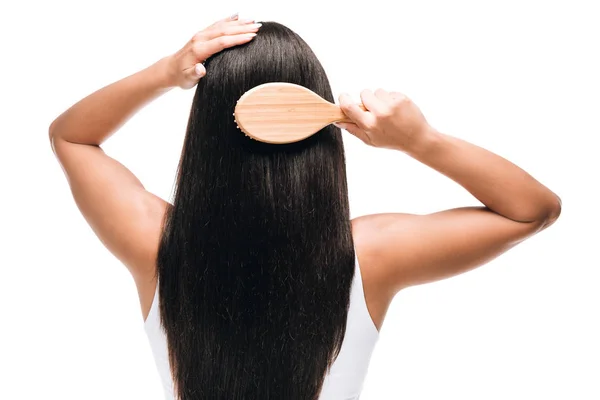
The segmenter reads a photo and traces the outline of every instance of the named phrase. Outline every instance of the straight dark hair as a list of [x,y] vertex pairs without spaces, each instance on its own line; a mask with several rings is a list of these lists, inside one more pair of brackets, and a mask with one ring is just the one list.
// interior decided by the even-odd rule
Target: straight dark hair
[[256,399],[317,400],[321,391],[325,375],[337,357],[345,334],[351,284],[354,277],[355,256],[350,223],[344,151],[340,129],[329,125],[306,140],[286,145],[265,144],[248,138],[237,128],[232,114],[238,97],[254,86],[273,81],[289,82],[305,86],[331,102],[333,97],[324,69],[308,45],[295,33],[281,24],[266,21],[251,43],[221,51],[205,62],[207,73],[196,89],[177,175],[173,205],[166,214],[157,262],[161,324],[166,333],[175,394],[179,400],[251,400]]

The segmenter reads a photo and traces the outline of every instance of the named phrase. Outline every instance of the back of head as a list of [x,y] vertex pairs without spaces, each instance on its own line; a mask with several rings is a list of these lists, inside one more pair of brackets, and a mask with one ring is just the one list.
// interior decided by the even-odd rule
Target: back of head
[[178,173],[173,207],[167,213],[157,261],[161,321],[167,335],[170,361],[177,397],[182,400],[237,399],[317,400],[326,373],[338,354],[345,332],[355,256],[350,227],[344,152],[340,130],[330,125],[308,139],[296,143],[281,145],[266,144],[249,139],[236,127],[233,112],[237,99],[253,86],[274,81],[295,83],[307,87],[329,101],[333,99],[326,74],[313,52],[298,35],[280,24],[266,22],[251,43],[222,51],[205,61],[207,74],[199,83],[195,94]]

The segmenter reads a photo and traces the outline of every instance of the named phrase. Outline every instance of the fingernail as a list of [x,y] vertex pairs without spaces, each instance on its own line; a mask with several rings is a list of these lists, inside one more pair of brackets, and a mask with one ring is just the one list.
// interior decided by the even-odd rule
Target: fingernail
[[255,19],[250,19],[246,18],[239,21],[240,22],[243,24],[247,24],[256,22],[255,21]]
[[255,33],[247,33],[246,35],[249,37],[254,37],[258,35]]
[[195,67],[195,71],[196,75],[200,76],[200,77],[204,76],[204,75],[206,71],[204,67],[201,64],[197,64]]
[[239,12],[236,12],[230,16],[229,19],[234,20],[238,18],[239,14]]
[[255,23],[251,25],[251,28],[257,28],[257,29],[261,27],[262,25],[262,23]]

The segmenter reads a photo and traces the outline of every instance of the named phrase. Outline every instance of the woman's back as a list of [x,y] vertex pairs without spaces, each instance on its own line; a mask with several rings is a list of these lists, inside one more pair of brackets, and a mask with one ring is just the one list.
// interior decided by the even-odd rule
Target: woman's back
[[[359,398],[367,371],[373,350],[379,337],[379,333],[369,313],[364,294],[362,273],[356,256],[356,266],[354,278],[351,289],[350,303],[348,313],[346,331],[340,353],[325,378],[319,400],[353,400]],[[147,317],[144,324],[144,328],[147,335],[156,365],[165,393],[165,397],[169,400],[174,399],[173,384],[169,365],[166,336],[160,325],[160,318],[158,306],[158,285],[156,285],[155,294]]]

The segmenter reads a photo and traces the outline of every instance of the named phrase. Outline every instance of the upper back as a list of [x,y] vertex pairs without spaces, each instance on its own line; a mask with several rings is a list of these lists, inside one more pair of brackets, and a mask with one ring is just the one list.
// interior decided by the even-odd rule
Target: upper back
[[[384,283],[385,279],[381,277],[382,273],[371,266],[375,264],[376,253],[370,248],[376,226],[363,217],[351,220],[354,245],[357,264],[360,260],[361,290],[364,295],[367,310],[373,323],[378,331],[380,330],[388,308],[393,298],[393,294],[387,296]],[[148,258],[154,260],[137,274],[133,274],[138,293],[143,319],[147,318],[154,300],[157,283],[155,279],[156,273],[155,260],[156,248]],[[162,205],[155,213],[156,224],[161,224],[165,211],[169,205]],[[152,236],[153,237],[140,238],[156,247],[160,238]]]

